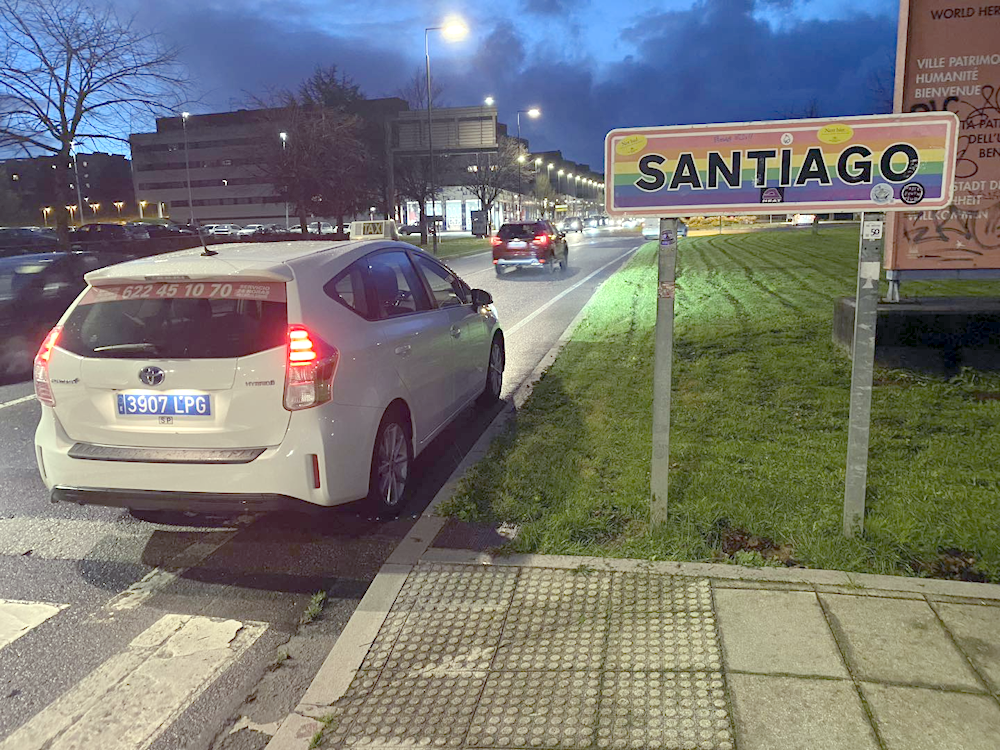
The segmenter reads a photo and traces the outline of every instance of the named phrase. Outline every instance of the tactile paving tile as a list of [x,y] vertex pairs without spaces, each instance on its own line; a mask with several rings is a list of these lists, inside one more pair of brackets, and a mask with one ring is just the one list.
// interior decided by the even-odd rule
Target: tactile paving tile
[[596,745],[599,750],[734,750],[735,746],[725,694],[724,682],[721,672],[677,673],[621,673],[605,672],[601,691]]
[[611,588],[612,574],[608,573],[537,569],[523,570],[516,587],[511,605],[512,609],[554,609],[564,611],[606,612]]
[[417,566],[409,575],[394,604],[393,610],[414,609],[426,610],[443,609],[490,609],[505,608],[509,605],[517,577],[516,570],[492,567],[443,565],[426,564]]
[[502,610],[480,610],[476,611],[456,610],[425,611],[411,610],[384,667],[390,670],[424,670],[465,671],[489,668],[499,642],[505,614]]
[[616,611],[624,610],[648,612],[690,612],[697,611],[712,612],[712,597],[709,579],[671,576],[663,576],[626,573],[617,573],[614,582],[614,594],[612,598],[612,609]]
[[359,671],[355,676],[344,696],[335,702],[330,708],[326,715],[330,719],[324,732],[325,743],[328,747],[342,745],[350,733],[354,720],[361,711],[364,702],[376,684],[379,672]]
[[579,750],[593,746],[600,686],[600,673],[596,671],[584,672],[496,672],[489,675],[479,707],[474,716],[466,743],[468,747],[491,748],[535,748]]
[[408,613],[404,611],[396,612],[391,611],[387,616],[377,635],[364,659],[360,668],[363,671],[381,669],[387,661],[398,636],[406,620]]
[[722,658],[715,618],[711,612],[650,612],[614,611],[611,615],[606,666],[610,669],[626,671],[654,671],[687,670],[713,671],[722,669]]
[[486,676],[486,672],[467,672],[446,677],[411,676],[393,672],[383,671],[374,688],[359,706],[345,734],[338,737],[341,747],[371,747],[420,746],[446,748],[456,748],[462,745],[469,728]]
[[602,612],[593,614],[573,609],[555,610],[540,607],[509,610],[493,668],[497,670],[551,670],[596,669],[602,666],[608,624],[607,615]]

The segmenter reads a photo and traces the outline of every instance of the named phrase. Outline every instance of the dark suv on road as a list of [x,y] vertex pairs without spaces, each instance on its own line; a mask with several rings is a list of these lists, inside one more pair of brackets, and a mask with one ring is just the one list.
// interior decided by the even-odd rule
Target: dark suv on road
[[495,270],[497,275],[502,275],[505,267],[524,267],[547,268],[554,273],[557,267],[565,271],[568,264],[568,245],[564,234],[555,229],[549,221],[540,221],[506,223],[502,225],[497,235],[491,238]]

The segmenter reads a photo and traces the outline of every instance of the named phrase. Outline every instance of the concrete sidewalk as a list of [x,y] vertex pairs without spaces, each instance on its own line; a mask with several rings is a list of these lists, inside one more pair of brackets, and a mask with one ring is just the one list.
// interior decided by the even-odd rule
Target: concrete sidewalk
[[322,748],[486,748],[778,750],[997,750],[1000,740],[1000,586],[788,569],[746,569],[733,566],[536,556],[494,558],[485,554],[431,546],[445,521],[425,518],[419,546],[385,566],[296,712],[284,722],[268,748],[304,749],[322,728]]

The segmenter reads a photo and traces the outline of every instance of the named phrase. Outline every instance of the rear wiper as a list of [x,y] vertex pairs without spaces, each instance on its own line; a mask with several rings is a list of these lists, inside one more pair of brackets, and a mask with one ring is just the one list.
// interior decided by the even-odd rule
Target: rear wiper
[[150,343],[138,342],[136,343],[129,343],[100,346],[93,349],[94,353],[104,352],[129,351],[159,353],[158,346]]

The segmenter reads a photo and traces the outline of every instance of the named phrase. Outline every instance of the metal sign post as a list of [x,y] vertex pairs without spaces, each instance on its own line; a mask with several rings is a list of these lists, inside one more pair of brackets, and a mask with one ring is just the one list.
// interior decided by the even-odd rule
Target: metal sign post
[[884,246],[884,213],[867,213],[862,215],[855,310],[855,319],[852,348],[852,374],[843,521],[844,535],[851,538],[863,528],[866,499],[867,472],[877,316],[881,262]]
[[653,385],[653,423],[651,479],[651,519],[653,524],[666,523],[668,507],[669,441],[672,375],[672,347],[674,318],[675,274],[678,238],[677,234],[676,219],[663,218],[659,222],[658,271]]

